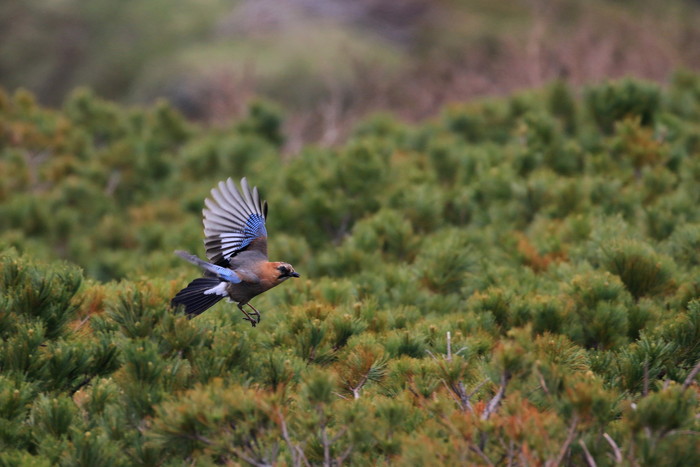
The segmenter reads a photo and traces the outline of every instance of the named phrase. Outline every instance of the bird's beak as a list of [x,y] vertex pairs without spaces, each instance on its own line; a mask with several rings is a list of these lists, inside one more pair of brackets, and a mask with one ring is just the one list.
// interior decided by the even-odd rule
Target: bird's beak
[[289,275],[292,277],[294,277],[299,278],[300,276],[300,274],[296,272],[294,272]]

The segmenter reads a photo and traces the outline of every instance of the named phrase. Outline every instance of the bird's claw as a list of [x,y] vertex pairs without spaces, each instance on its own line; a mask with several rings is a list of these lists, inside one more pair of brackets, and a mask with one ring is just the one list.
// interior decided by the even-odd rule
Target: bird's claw
[[259,312],[255,311],[256,312],[250,314],[254,315],[254,317],[248,314],[242,318],[245,320],[249,322],[250,322],[252,327],[256,327],[256,325],[260,323],[261,319],[261,316]]

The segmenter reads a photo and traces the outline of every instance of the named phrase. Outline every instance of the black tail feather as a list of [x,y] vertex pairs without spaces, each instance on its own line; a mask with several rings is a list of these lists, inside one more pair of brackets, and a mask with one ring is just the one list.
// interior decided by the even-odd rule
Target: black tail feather
[[200,314],[224,298],[220,295],[214,294],[204,294],[204,291],[215,287],[222,282],[216,278],[198,278],[193,281],[185,288],[178,292],[171,302],[171,307],[176,308],[179,304],[185,307],[185,312],[188,318],[192,318]]

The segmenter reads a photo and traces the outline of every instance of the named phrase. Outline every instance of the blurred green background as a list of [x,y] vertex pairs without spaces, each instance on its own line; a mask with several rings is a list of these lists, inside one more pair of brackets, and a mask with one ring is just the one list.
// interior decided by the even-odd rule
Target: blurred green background
[[252,96],[262,96],[278,102],[285,110],[286,150],[294,152],[308,141],[331,145],[343,140],[352,124],[369,112],[385,109],[411,121],[434,115],[445,103],[539,86],[563,77],[573,85],[588,84],[612,77],[630,76],[664,82],[674,68],[700,69],[700,1],[523,0],[362,0],[350,2],[338,0],[176,0],[90,0],[6,0],[0,4],[0,85],[10,90],[24,86],[37,95],[42,104],[58,106],[75,86],[87,85],[104,98],[128,104],[149,103],[164,96],[189,118],[215,123],[242,116]]
[[[593,465],[700,465],[700,385],[700,78],[699,2],[674,1],[324,1],[5,1],[0,4],[0,466],[359,465]],[[171,252],[181,248],[203,256],[201,210],[212,185],[228,177],[247,177],[269,203],[270,258],[291,262],[302,276],[254,299],[264,321],[252,329],[232,304],[222,302],[193,321],[173,312],[167,304],[199,272]]]

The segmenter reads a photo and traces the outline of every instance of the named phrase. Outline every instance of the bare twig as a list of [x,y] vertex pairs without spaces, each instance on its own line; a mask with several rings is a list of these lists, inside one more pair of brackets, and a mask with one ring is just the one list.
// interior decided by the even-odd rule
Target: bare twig
[[498,390],[492,399],[488,403],[483,413],[482,412],[481,420],[487,420],[491,415],[498,407],[502,399],[505,394],[506,386],[510,378],[510,376],[507,371],[503,371],[501,378],[501,383]]
[[578,443],[581,447],[583,449],[586,461],[589,467],[597,467],[597,464],[588,449],[583,439],[579,439]]
[[449,391],[449,393],[453,398],[457,404],[459,404],[463,411],[464,411],[462,400],[460,396],[452,385],[448,384],[445,380],[442,380],[443,384]]
[[544,392],[547,396],[550,396],[550,391],[549,391],[543,376],[536,365],[534,367],[533,365],[533,370],[536,374],[540,383],[540,385]]
[[561,448],[559,453],[556,459],[552,465],[557,466],[561,465],[566,455],[575,436],[578,423],[578,415],[574,415],[571,423],[567,437],[564,443]]
[[476,453],[490,466],[494,466],[495,464],[488,457],[478,445],[471,445],[469,449]]
[[280,426],[282,437],[286,443],[290,453],[294,467],[299,467],[302,462],[307,466],[309,466],[309,463],[302,449],[297,445],[293,445],[288,430],[284,416],[278,408],[277,413],[279,418]]
[[321,424],[321,440],[323,449],[324,457],[324,467],[331,467],[330,448],[330,444],[326,430],[326,426],[325,422]]
[[360,380],[356,387],[352,387],[350,388],[352,392],[354,397],[356,400],[360,398],[360,391],[367,381],[371,370],[371,366]]
[[263,460],[259,461],[249,456],[241,449],[237,448],[233,448],[233,453],[241,459],[253,466],[260,467],[270,467],[272,464]]
[[679,435],[700,436],[700,431],[688,430],[670,430],[666,435],[666,436],[677,435]]
[[473,409],[470,402],[469,397],[466,392],[463,384],[461,380],[457,385],[457,393],[460,399],[463,409],[462,407],[463,412],[466,409],[473,413]]
[[643,372],[643,390],[642,394],[645,398],[648,394],[649,386],[649,370],[648,361],[644,361]]
[[508,465],[512,467],[513,463],[515,455],[515,444],[512,439],[509,443],[507,451],[508,455]]
[[608,442],[612,449],[614,454],[616,464],[617,463],[621,463],[622,461],[622,454],[618,446],[614,440],[607,433],[603,433],[603,435],[604,439]]
[[114,194],[120,182],[121,178],[121,172],[118,170],[113,170],[110,174],[107,184],[104,190],[104,193],[111,198]]
[[479,383],[468,395],[468,398],[471,399],[471,397],[489,381],[489,379],[485,379]]
[[336,463],[338,466],[342,465],[344,461],[345,461],[352,451],[354,445],[350,444],[344,452],[336,459]]
[[74,329],[73,331],[76,332],[86,324],[89,320],[91,315],[87,315],[86,317],[82,319]]
[[190,434],[184,435],[184,437],[190,439],[201,442],[207,445],[210,445],[214,443],[208,438],[204,436],[197,433],[193,433],[195,434]]
[[682,388],[684,390],[688,388],[695,378],[700,370],[700,360],[691,371],[688,375],[684,381]]
[[447,347],[447,354],[446,358],[448,362],[452,362],[451,342],[451,335],[450,331],[447,331],[446,335]]
[[332,444],[339,440],[347,431],[347,427],[342,427],[344,428],[340,430],[339,433],[330,440],[330,444]]

